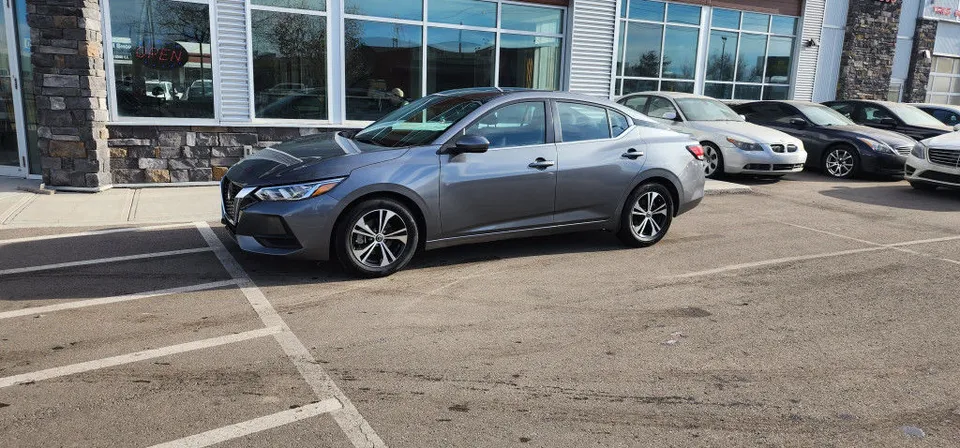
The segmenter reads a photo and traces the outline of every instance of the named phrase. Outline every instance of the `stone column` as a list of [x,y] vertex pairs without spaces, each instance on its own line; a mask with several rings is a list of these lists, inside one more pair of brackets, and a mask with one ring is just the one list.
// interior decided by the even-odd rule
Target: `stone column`
[[837,99],[864,99],[885,100],[890,86],[902,2],[862,1],[850,1],[844,42],[840,65]]
[[932,20],[919,19],[916,26],[908,75],[903,86],[903,102],[925,102],[929,76],[931,71],[932,57],[937,31],[938,21]]
[[101,10],[98,0],[27,0],[27,18],[31,31],[34,82],[37,87],[38,130],[43,180],[49,186],[71,187],[95,191],[111,186],[108,146],[106,86],[101,27]]

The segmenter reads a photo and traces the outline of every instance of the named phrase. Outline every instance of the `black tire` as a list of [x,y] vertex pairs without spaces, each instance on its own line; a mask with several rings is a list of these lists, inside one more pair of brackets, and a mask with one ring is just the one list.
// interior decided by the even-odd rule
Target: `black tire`
[[826,151],[821,162],[822,172],[831,177],[839,179],[851,179],[860,173],[860,159],[856,149],[847,145],[838,145],[830,148]]
[[928,183],[924,182],[913,181],[909,181],[909,184],[915,189],[922,191],[933,191],[938,189],[938,185]]
[[[649,247],[660,241],[668,232],[674,215],[676,206],[669,190],[664,186],[658,183],[648,183],[640,186],[628,197],[622,213],[620,228],[616,236],[626,245],[633,247]],[[654,228],[648,220],[653,220]],[[654,204],[648,204],[652,200]]]
[[[368,200],[354,206],[345,213],[335,229],[334,247],[339,263],[350,273],[363,277],[371,278],[388,276],[405,267],[413,257],[419,245],[419,233],[415,218],[406,205],[391,199],[384,198]],[[364,227],[360,225],[360,219],[364,220]]]
[[[723,155],[719,148],[712,143],[706,142],[702,142],[702,146],[704,150],[705,174],[707,178],[717,179],[723,176],[724,172],[724,162]],[[717,156],[715,161],[711,159],[711,151]],[[715,168],[711,173],[710,171],[711,167],[714,162],[717,164]]]

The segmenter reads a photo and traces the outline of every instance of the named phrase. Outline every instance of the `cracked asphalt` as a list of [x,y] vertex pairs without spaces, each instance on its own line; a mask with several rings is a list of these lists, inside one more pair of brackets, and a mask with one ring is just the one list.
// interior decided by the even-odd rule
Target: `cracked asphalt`
[[[239,253],[218,223],[210,225],[292,332],[388,447],[448,447],[927,446],[960,446],[960,211],[960,191],[915,192],[903,181],[876,179],[837,182],[814,173],[800,173],[774,183],[735,178],[754,187],[755,194],[709,196],[700,207],[676,220],[667,238],[651,249],[625,249],[610,234],[588,233],[451,248],[419,255],[408,269],[386,279],[354,280],[330,265],[288,261]],[[194,291],[190,287],[232,279],[213,253],[203,251],[16,273],[14,269],[207,247],[195,226],[0,243],[0,446],[149,446],[314,404],[320,399],[274,339],[261,337],[8,386],[4,379],[153,349],[256,332],[265,327],[239,288],[232,284]],[[217,446],[364,446],[346,435],[329,412],[230,439]],[[0,230],[3,241],[95,229]],[[88,301],[172,288],[187,291],[106,303]],[[47,312],[21,312],[29,307],[53,307]]]

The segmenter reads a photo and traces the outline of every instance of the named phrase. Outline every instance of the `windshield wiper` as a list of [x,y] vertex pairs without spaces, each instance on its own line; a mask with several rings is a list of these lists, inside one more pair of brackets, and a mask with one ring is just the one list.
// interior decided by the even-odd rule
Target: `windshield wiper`
[[369,144],[373,145],[380,146],[380,145],[376,143],[373,139],[369,138],[354,137],[354,140],[361,143]]

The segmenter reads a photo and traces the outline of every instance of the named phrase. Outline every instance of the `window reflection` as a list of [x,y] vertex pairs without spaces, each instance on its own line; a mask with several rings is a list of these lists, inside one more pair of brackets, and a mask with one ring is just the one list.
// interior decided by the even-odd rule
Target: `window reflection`
[[348,14],[372,16],[402,19],[413,20],[423,20],[423,0],[344,0],[344,12]]
[[500,70],[499,87],[519,87],[552,90],[559,89],[559,75],[560,39],[545,37],[502,34],[500,48]]
[[664,19],[665,4],[661,2],[642,0],[630,0],[628,18],[633,19],[655,21],[662,22]]
[[546,8],[503,3],[502,10],[501,27],[505,29],[543,33],[555,34],[559,34],[563,32],[562,21],[563,14],[562,10],[554,8]]
[[166,0],[130,0],[121,7],[111,8],[111,24],[115,87],[118,115],[128,117],[171,117],[214,118],[214,92],[210,34],[209,9],[207,5]]
[[791,66],[791,56],[794,42],[792,38],[776,37],[771,37],[769,43],[765,78],[765,82],[769,83],[784,84],[789,84],[790,80]]
[[322,16],[288,13],[260,10],[251,10],[251,19],[253,55],[253,75],[255,116],[259,118],[277,118],[322,120],[327,118],[326,51],[326,18]]
[[664,52],[662,74],[662,78],[672,78],[693,79],[695,75],[697,54],[699,39],[699,28],[667,26],[664,42]]
[[627,41],[625,51],[625,65],[624,76],[659,77],[660,73],[660,55],[663,27],[659,25],[630,22],[627,28]]
[[432,27],[428,29],[427,78],[427,94],[459,88],[492,86],[494,71],[494,33],[468,30]]
[[443,0],[429,2],[428,21],[435,22],[474,26],[491,27],[496,27],[497,4],[492,2],[477,0]]
[[622,82],[621,95],[640,92],[653,91],[658,91],[658,81],[654,80],[644,80],[624,79]]
[[270,6],[311,10],[324,11],[326,6],[326,0],[251,0],[251,4],[256,5]]
[[752,82],[760,83],[763,78],[763,63],[765,55],[767,37],[764,35],[743,34],[741,37],[740,52],[737,64],[737,81]]
[[421,97],[422,30],[420,26],[385,23],[347,19],[345,25],[346,119],[351,120],[376,120],[409,101]]
[[734,60],[738,43],[738,33],[733,32],[713,31],[711,35],[708,55],[707,80],[728,81],[733,81],[734,77],[734,71],[736,66]]

